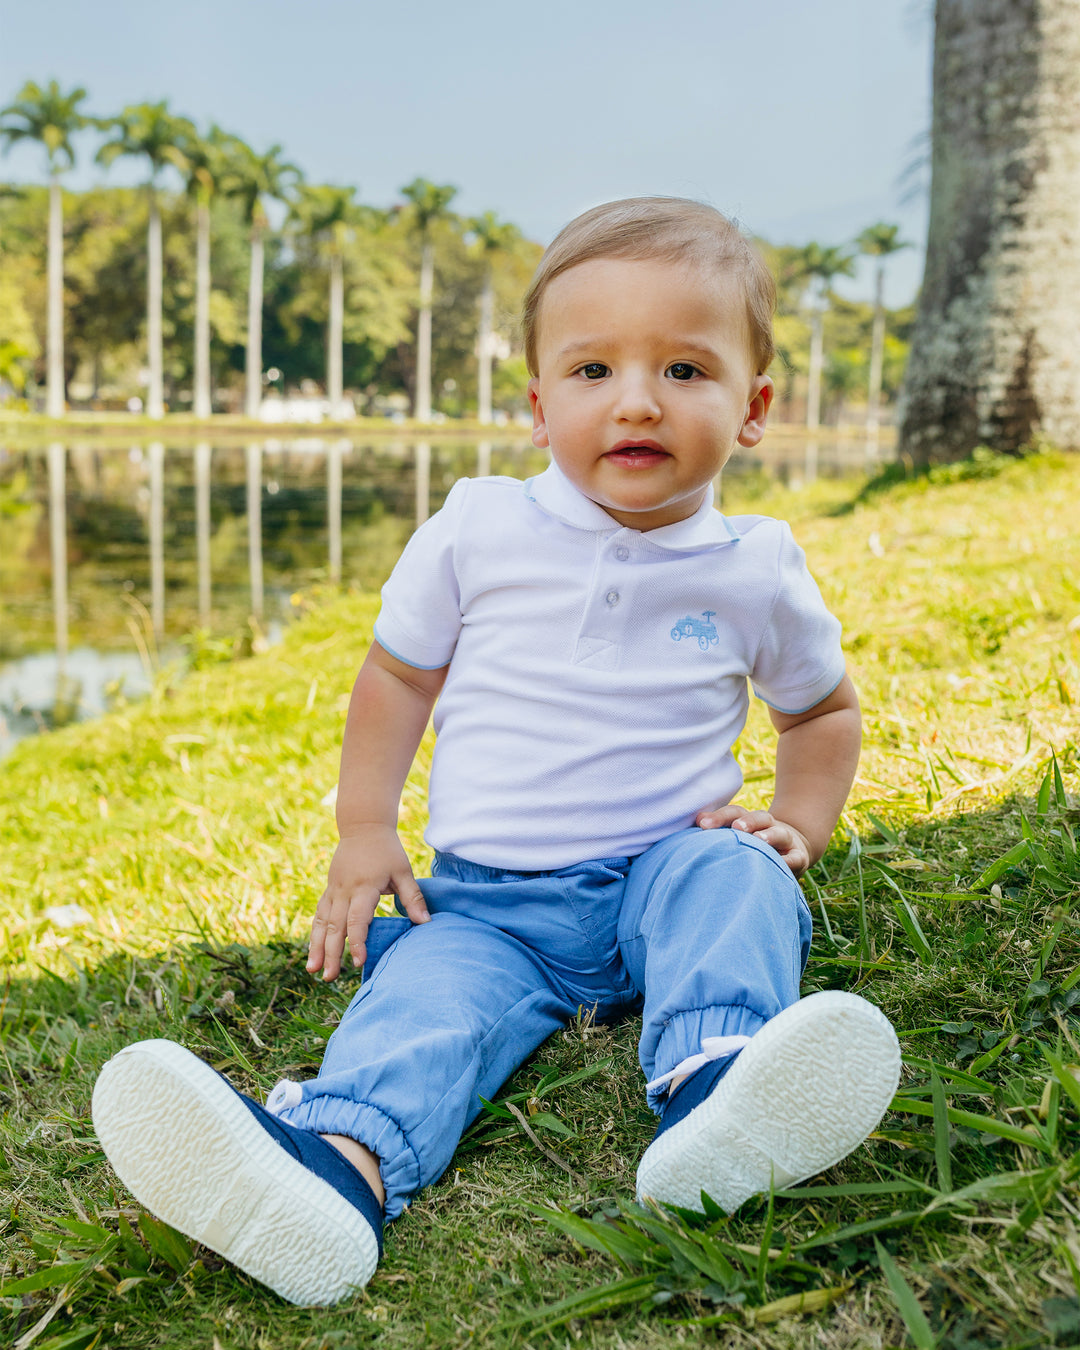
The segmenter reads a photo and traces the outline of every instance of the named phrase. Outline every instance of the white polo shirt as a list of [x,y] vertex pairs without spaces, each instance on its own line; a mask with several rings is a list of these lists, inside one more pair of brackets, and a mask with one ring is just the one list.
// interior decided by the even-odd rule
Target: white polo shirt
[[374,636],[388,652],[415,668],[450,668],[433,716],[437,737],[430,782],[428,844],[484,865],[516,870],[552,870],[590,859],[636,855],[661,838],[690,825],[701,809],[730,802],[743,781],[732,750],[747,715],[749,678],[758,696],[780,711],[802,712],[829,695],[844,675],[839,623],[827,610],[786,523],[763,516],[723,517],[708,499],[692,517],[646,533],[622,526],[574,487],[554,465],[528,482],[500,477],[457,481],[439,512],[416,531],[384,588]]

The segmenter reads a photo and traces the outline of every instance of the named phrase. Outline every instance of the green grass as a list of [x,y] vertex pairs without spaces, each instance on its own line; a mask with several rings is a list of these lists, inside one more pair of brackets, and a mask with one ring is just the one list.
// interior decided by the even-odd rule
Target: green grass
[[[20,747],[0,771],[0,904],[5,968],[0,988],[0,1282],[0,1322],[19,1349],[156,1346],[328,1350],[367,1346],[646,1347],[717,1343],[764,1347],[936,1346],[956,1350],[1080,1344],[1080,943],[1077,939],[1080,701],[1080,461],[1044,455],[860,491],[838,483],[739,504],[733,483],[724,509],[768,510],[791,518],[828,600],[842,618],[868,733],[859,779],[832,849],[805,882],[818,927],[803,988],[855,988],[880,1004],[900,1031],[906,1072],[892,1110],[866,1148],[800,1189],[749,1203],[732,1219],[661,1213],[632,1205],[634,1167],[652,1130],[636,1067],[635,1026],[572,1025],[546,1043],[469,1132],[447,1174],[388,1232],[386,1259],[366,1292],[338,1310],[294,1310],[136,1208],[104,1163],[89,1120],[90,1089],[99,1066],[121,1045],[148,1034],[178,1037],[252,1092],[316,1069],[323,1041],[357,985],[352,975],[329,987],[303,973],[303,935],[333,848],[332,788],[348,691],[368,637],[375,601],[362,595],[316,598],[280,647],[247,660],[224,661],[160,680],[152,699]],[[756,709],[740,746],[751,801],[768,800],[772,733]],[[423,867],[424,755],[403,797],[402,828],[416,867]]]

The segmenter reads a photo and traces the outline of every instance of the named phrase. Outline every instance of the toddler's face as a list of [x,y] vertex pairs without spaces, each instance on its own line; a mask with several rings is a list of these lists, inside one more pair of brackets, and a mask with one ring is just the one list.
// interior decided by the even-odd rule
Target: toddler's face
[[714,269],[654,260],[597,259],[570,268],[550,282],[540,304],[537,351],[539,375],[528,384],[534,415],[533,444],[547,449],[568,479],[622,525],[646,531],[687,518],[701,506],[709,484],[738,445],[754,446],[761,438],[772,393],[772,380],[756,373],[750,351],[745,300],[735,276]]

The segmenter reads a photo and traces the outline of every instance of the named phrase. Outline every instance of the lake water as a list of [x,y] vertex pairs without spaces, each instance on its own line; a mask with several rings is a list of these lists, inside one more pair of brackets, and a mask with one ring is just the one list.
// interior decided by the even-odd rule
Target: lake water
[[[193,645],[272,642],[289,620],[297,593],[325,584],[378,589],[416,524],[437,508],[458,477],[496,473],[525,478],[542,470],[548,460],[522,433],[483,440],[332,439],[302,436],[229,444],[89,440],[31,446],[0,439],[0,758],[24,735],[101,712],[116,697],[145,694],[160,666]],[[869,458],[862,438],[821,435],[811,440],[791,433],[771,435],[755,453],[741,451],[724,474],[765,473],[795,487],[816,477],[865,473]]]

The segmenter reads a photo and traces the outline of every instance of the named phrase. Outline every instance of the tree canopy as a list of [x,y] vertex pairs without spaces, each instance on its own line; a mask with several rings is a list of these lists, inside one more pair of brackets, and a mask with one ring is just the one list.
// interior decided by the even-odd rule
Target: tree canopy
[[[288,388],[323,388],[327,375],[328,324],[338,295],[342,378],[358,407],[371,413],[406,409],[415,392],[425,257],[430,277],[430,389],[434,415],[471,415],[488,398],[500,417],[528,410],[518,325],[521,299],[543,249],[492,209],[468,217],[453,210],[458,188],[419,176],[402,186],[398,203],[364,204],[353,184],[308,183],[279,144],[260,152],[216,123],[203,130],[162,101],[129,106],[112,117],[94,118],[81,110],[88,94],[81,87],[65,92],[54,82],[44,87],[28,83],[0,113],[0,137],[8,146],[30,138],[44,145],[50,177],[74,163],[79,133],[93,127],[102,134],[94,157],[105,169],[124,156],[142,161],[161,216],[164,402],[174,411],[191,407],[197,302],[196,242],[200,210],[212,240],[211,280],[201,313],[209,312],[210,364],[216,408],[238,408],[244,380],[251,239],[257,234],[265,251],[261,367],[279,369]],[[148,196],[144,190],[104,185],[64,193],[64,375],[69,401],[92,406],[125,407],[146,361]],[[0,184],[0,397],[33,393],[44,381],[46,304],[44,230],[48,206],[45,188]],[[779,285],[777,381],[790,416],[796,407],[795,384],[805,379],[810,343],[809,279],[827,294],[834,276],[850,271],[851,246],[762,246]],[[826,415],[840,406],[828,391],[858,400],[859,376],[869,360],[872,306],[833,304],[824,319]],[[892,317],[883,388],[891,395],[906,348],[904,323]]]

